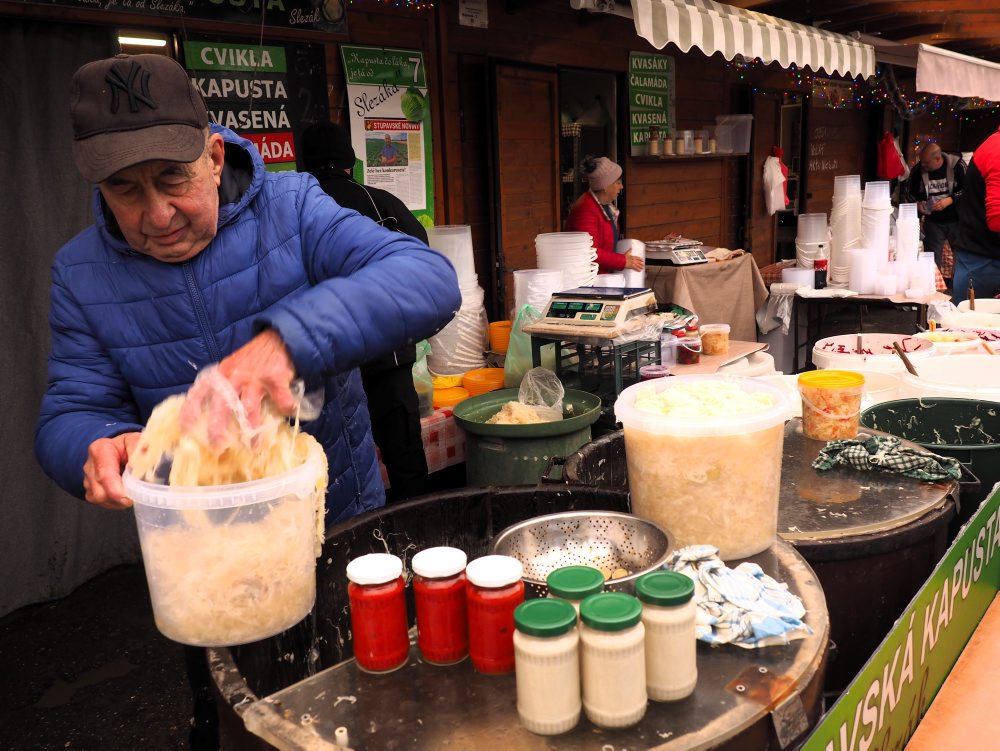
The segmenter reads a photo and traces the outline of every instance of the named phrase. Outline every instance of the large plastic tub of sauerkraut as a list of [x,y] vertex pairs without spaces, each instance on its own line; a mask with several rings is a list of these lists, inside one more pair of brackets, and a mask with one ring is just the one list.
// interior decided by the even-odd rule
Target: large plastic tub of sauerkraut
[[175,487],[139,481],[127,469],[123,478],[127,497],[133,500],[143,558],[157,627],[167,637],[181,643],[199,646],[228,646],[244,644],[276,635],[300,621],[312,608],[315,601],[315,559],[317,552],[317,518],[321,519],[325,469],[317,448],[303,464],[285,473],[260,480],[228,485],[197,487]]
[[662,378],[633,385],[622,392],[615,404],[615,415],[622,424],[633,514],[655,521],[670,532],[677,548],[698,543],[716,546],[725,561],[751,556],[769,548],[775,541],[785,422],[791,411],[785,388],[757,379],[707,375]]

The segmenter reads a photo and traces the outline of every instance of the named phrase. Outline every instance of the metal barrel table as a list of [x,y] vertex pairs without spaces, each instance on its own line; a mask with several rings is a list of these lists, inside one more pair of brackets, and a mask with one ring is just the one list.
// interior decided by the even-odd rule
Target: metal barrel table
[[698,644],[698,686],[689,698],[673,703],[650,702],[644,720],[630,729],[600,730],[583,717],[576,729],[559,736],[537,736],[523,729],[518,722],[514,674],[492,676],[475,673],[468,660],[452,666],[425,665],[414,646],[407,664],[393,673],[373,675],[360,671],[352,658],[345,562],[364,553],[389,551],[408,560],[421,548],[445,544],[463,548],[471,559],[489,552],[494,537],[508,525],[543,514],[584,509],[628,510],[628,494],[608,489],[569,485],[545,485],[537,487],[475,488],[421,498],[358,517],[336,528],[325,543],[318,572],[319,592],[315,611],[302,623],[277,637],[241,647],[208,650],[214,681],[223,699],[223,748],[337,748],[338,728],[346,730],[349,749],[443,748],[542,749],[775,749],[788,747],[814,724],[822,710],[822,688],[829,638],[829,621],[822,589],[809,564],[783,540],[751,559],[803,600],[812,636],[788,644],[755,650]]
[[[955,516],[959,486],[957,482],[924,482],[896,474],[862,471],[841,467],[821,473],[810,466],[826,442],[810,440],[803,435],[801,417],[786,422],[777,530],[780,537],[794,545],[816,572],[826,595],[834,646],[825,688],[831,694],[839,693],[859,671],[928,576],[948,546],[948,522]],[[564,478],[569,482],[624,489],[629,486],[623,434],[618,432],[601,437],[565,460]],[[888,434],[862,427],[861,436]],[[914,443],[903,441],[905,447],[926,450]]]

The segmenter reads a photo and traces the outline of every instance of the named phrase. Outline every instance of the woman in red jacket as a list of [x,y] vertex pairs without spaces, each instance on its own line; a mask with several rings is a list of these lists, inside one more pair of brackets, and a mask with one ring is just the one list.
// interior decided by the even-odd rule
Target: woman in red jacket
[[627,269],[640,270],[644,267],[643,259],[632,256],[631,252],[624,254],[615,253],[615,245],[620,236],[618,221],[619,210],[613,204],[623,187],[621,179],[622,170],[620,166],[606,157],[588,158],[582,163],[583,172],[589,184],[589,191],[581,196],[571,208],[566,224],[566,231],[584,231],[591,235],[597,254],[599,273],[610,273]]

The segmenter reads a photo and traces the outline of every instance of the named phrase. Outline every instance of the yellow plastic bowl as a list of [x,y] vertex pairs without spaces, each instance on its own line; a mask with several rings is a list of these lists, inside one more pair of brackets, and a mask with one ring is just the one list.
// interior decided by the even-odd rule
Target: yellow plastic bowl
[[453,388],[439,389],[435,388],[432,401],[434,408],[439,408],[452,407],[470,397],[470,394],[466,389],[458,387]]

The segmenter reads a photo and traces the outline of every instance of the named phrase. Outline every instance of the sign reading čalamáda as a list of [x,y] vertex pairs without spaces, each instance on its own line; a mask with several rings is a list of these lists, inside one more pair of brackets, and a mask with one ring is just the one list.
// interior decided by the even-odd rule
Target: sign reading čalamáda
[[670,137],[675,129],[674,114],[675,79],[673,58],[669,56],[632,52],[629,58],[628,85],[630,140],[630,152],[632,156],[644,154],[651,130],[655,126],[661,138]]
[[347,85],[351,136],[357,160],[353,174],[359,182],[387,190],[397,196],[423,224],[433,224],[433,157],[431,149],[431,116],[423,55],[419,50],[340,45]]

